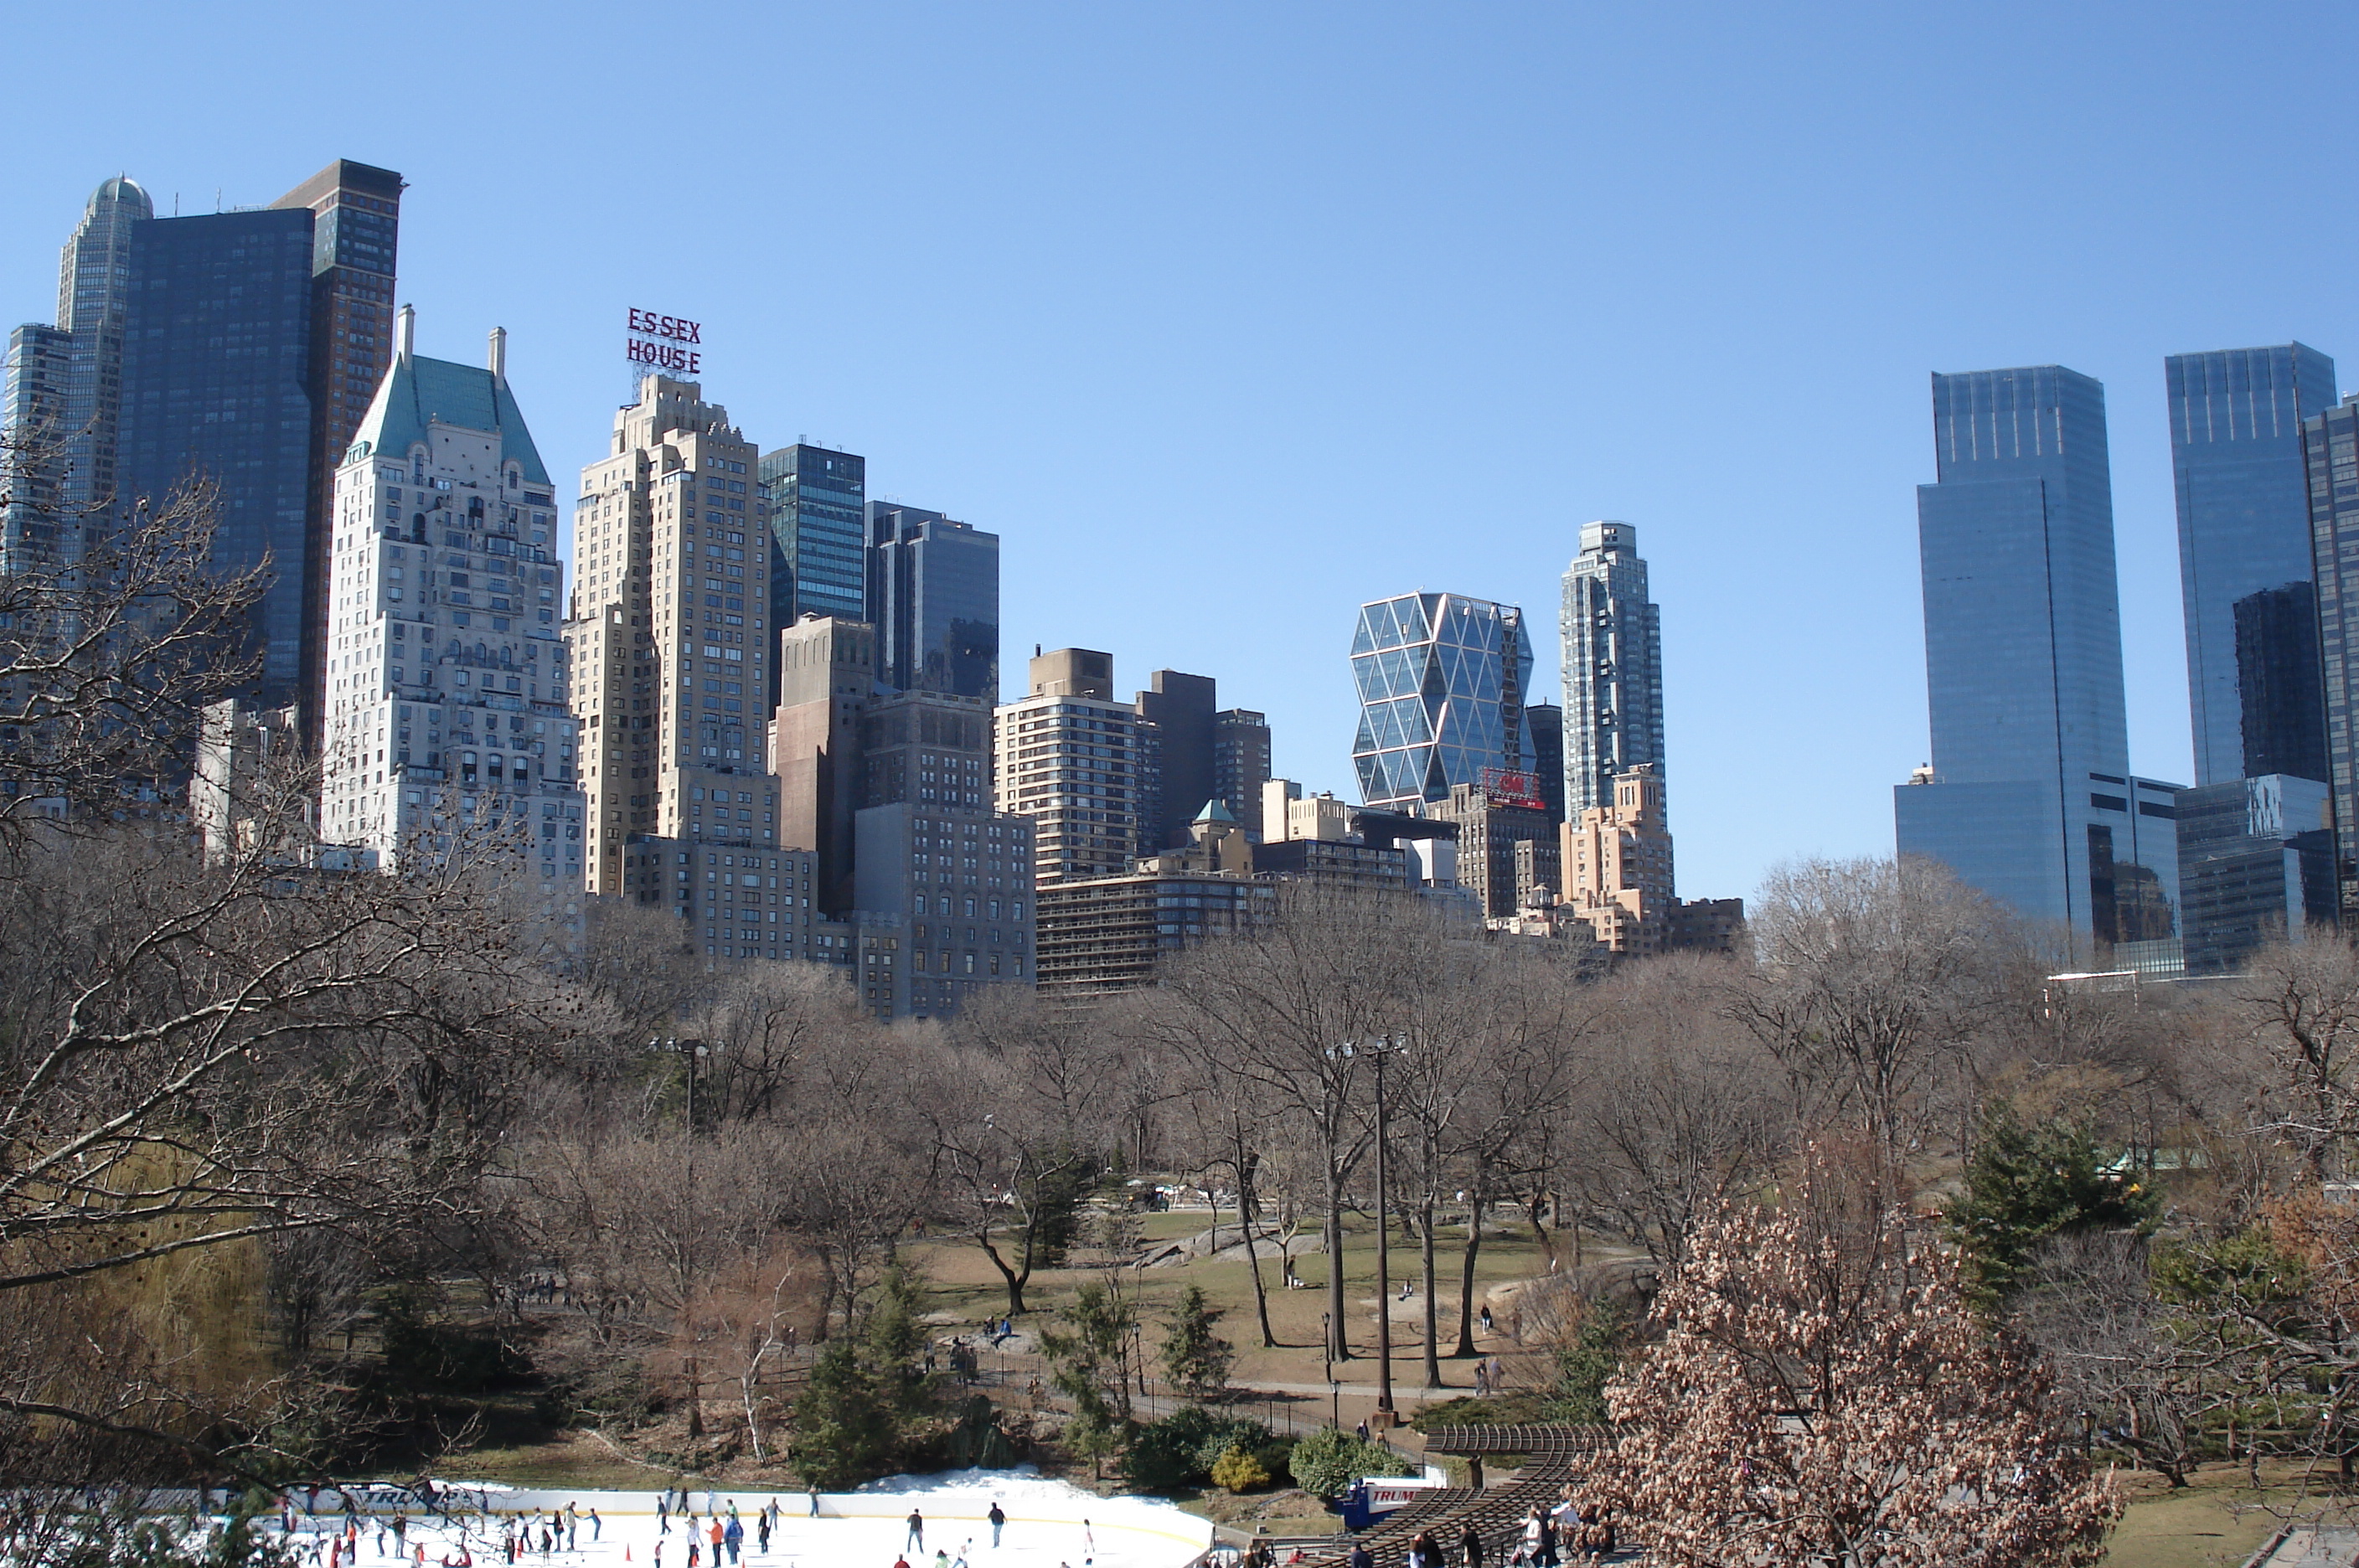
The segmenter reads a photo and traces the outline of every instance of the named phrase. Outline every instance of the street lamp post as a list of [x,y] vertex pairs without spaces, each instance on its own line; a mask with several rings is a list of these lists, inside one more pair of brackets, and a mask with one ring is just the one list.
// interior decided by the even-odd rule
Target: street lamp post
[[1389,1228],[1387,1163],[1387,1111],[1385,1088],[1386,1062],[1390,1054],[1406,1043],[1406,1036],[1379,1036],[1368,1044],[1375,1062],[1376,1121],[1375,1145],[1378,1236],[1378,1355],[1380,1373],[1377,1410],[1388,1417],[1395,1412],[1392,1381],[1392,1349],[1390,1326]]
[[[1408,1036],[1404,1033],[1376,1036],[1358,1043],[1345,1042],[1330,1053],[1348,1058],[1364,1052],[1373,1058],[1375,1081],[1375,1175],[1376,1182],[1379,1393],[1376,1410],[1388,1417],[1395,1412],[1392,1381],[1389,1288],[1388,1183],[1387,1171],[1387,1111],[1385,1089],[1386,1062],[1390,1055],[1408,1047]],[[1341,1258],[1331,1260],[1331,1267],[1340,1279]]]

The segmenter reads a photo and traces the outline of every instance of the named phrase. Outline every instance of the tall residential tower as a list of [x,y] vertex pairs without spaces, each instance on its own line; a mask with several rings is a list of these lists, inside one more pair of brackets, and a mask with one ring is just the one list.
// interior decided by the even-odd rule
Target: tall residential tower
[[1658,797],[1663,785],[1664,735],[1659,611],[1650,599],[1647,564],[1636,553],[1636,529],[1626,523],[1597,520],[1581,529],[1580,551],[1563,575],[1561,619],[1563,799],[1559,820],[1578,822],[1585,811],[1615,802],[1615,779],[1636,767],[1651,768]]
[[573,711],[582,723],[583,783],[591,814],[589,890],[602,894],[625,888],[625,842],[639,835],[768,850],[777,848],[778,787],[766,764],[766,708],[777,630],[769,619],[766,506],[750,490],[758,452],[698,385],[650,375],[641,380],[638,401],[617,411],[608,456],[584,467],[575,508],[576,587],[565,633],[574,673]]

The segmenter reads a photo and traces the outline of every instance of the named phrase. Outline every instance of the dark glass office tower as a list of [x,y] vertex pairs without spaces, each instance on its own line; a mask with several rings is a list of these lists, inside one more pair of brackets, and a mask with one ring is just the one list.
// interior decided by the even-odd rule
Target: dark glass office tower
[[310,385],[314,215],[299,208],[144,221],[133,227],[128,255],[118,454],[119,502],[147,497],[156,504],[195,477],[218,486],[221,517],[213,561],[225,571],[268,562],[273,581],[255,617],[255,647],[265,666],[254,697],[266,706],[302,698],[307,626],[305,583],[312,568],[310,457],[313,426]]
[[2326,746],[2340,919],[2346,931],[2359,922],[2359,735],[2354,732],[2354,692],[2359,685],[2359,394],[2304,421],[2304,450],[2325,706]]
[[939,691],[997,702],[999,695],[999,537],[931,511],[873,501],[867,504],[866,618],[877,628],[881,681],[894,690]]
[[[2176,876],[2164,876],[2176,852],[2169,790],[2129,779],[2106,431],[2102,385],[2066,368],[2052,365],[1933,376],[1938,483],[1918,489],[1932,758],[1930,768],[1895,792],[1897,849],[1937,860],[2031,919],[2099,943],[2166,941]],[[2137,851],[2141,820],[2156,842],[2143,859]]]
[[1561,823],[1567,820],[1564,762],[1565,726],[1563,710],[1556,704],[1531,703],[1525,710],[1533,755],[1533,771],[1538,795],[1546,804],[1551,822]]
[[2286,775],[2323,783],[2329,770],[2324,696],[2315,583],[2300,580],[2251,594],[2234,603],[2233,615],[2244,778]]
[[[764,454],[758,464],[762,491],[770,506],[770,617],[773,627],[788,627],[807,614],[859,621],[866,617],[867,577],[864,557],[865,463],[860,456],[800,443]],[[771,698],[776,707],[777,682],[773,670]]]
[[2314,678],[2307,699],[2288,689],[2287,681],[2303,659],[2299,649],[2267,640],[2277,632],[2315,642],[2299,615],[2245,615],[2241,607],[2253,595],[2310,585],[2312,577],[2308,506],[2302,467],[2301,423],[2334,403],[2334,365],[2326,354],[2297,343],[2169,356],[2165,362],[2177,506],[2196,779],[2198,786],[2282,772],[2305,776],[2299,768],[2256,763],[2255,755],[2282,753],[2286,736],[2247,725],[2241,692],[2253,681],[2267,684],[2278,705],[2274,724],[2317,693]]
[[399,201],[405,184],[397,172],[340,159],[277,200],[273,209],[306,211],[312,215],[311,335],[306,375],[311,407],[309,533],[321,546],[308,552],[305,592],[304,721],[307,737],[316,740],[314,715],[323,712],[324,675],[330,608],[326,603],[335,473],[392,362]]

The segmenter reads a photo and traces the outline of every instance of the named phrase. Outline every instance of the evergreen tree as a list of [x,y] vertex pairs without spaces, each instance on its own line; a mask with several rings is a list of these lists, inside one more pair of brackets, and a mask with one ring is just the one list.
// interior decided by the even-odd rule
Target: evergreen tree
[[1967,1261],[1969,1298],[1986,1312],[2006,1302],[2038,1246],[2057,1235],[2093,1230],[2150,1229],[2159,1211],[2159,1196],[2135,1178],[2108,1171],[2106,1153],[2085,1123],[2059,1116],[2027,1127],[2003,1100],[1985,1112],[1965,1173],[1965,1192],[1947,1207],[1945,1218]]
[[898,1410],[913,1413],[926,1402],[925,1377],[921,1363],[926,1337],[922,1316],[925,1301],[921,1285],[904,1269],[897,1267],[886,1271],[872,1303],[864,1334],[867,1357],[880,1386]]
[[799,1479],[815,1489],[841,1490],[888,1471],[898,1443],[899,1424],[893,1390],[863,1360],[852,1345],[839,1340],[827,1345],[814,1364],[807,1389],[796,1401],[792,1465]]
[[1200,1286],[1190,1283],[1177,1304],[1161,1351],[1161,1361],[1169,1379],[1190,1398],[1201,1399],[1225,1387],[1234,1355],[1233,1345],[1213,1331],[1221,1313],[1210,1306]]
[[1065,1443],[1074,1453],[1090,1456],[1094,1465],[1121,1446],[1132,1421],[1129,1382],[1131,1335],[1138,1319],[1135,1304],[1123,1293],[1118,1278],[1086,1282],[1060,1315],[1067,1328],[1042,1333],[1041,1350],[1051,1367],[1050,1384],[1071,1401],[1074,1413],[1065,1431]]
[[1603,1386],[1620,1371],[1623,1349],[1627,1338],[1628,1318],[1624,1310],[1609,1301],[1591,1300],[1571,1344],[1558,1351],[1558,1385],[1546,1408],[1549,1420],[1603,1425],[1609,1419],[1603,1397]]

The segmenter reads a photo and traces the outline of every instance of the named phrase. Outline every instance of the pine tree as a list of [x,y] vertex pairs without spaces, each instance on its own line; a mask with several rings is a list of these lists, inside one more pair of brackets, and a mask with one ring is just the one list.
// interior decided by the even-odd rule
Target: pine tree
[[899,1433],[894,1397],[849,1343],[831,1342],[814,1363],[807,1390],[796,1400],[792,1465],[800,1480],[815,1489],[841,1490],[886,1472],[896,1451]]
[[2059,1116],[2027,1127],[2003,1100],[1986,1110],[1965,1172],[1966,1191],[1947,1207],[1946,1219],[1968,1263],[1968,1297],[1986,1312],[2006,1302],[2038,1245],[2056,1236],[2078,1232],[2151,1228],[2159,1209],[2159,1196],[2134,1177],[2109,1171],[2104,1152],[2085,1123]]
[[1191,1399],[1201,1399],[1226,1387],[1234,1355],[1233,1345],[1214,1332],[1214,1325],[1223,1313],[1210,1307],[1200,1286],[1190,1283],[1179,1300],[1161,1349],[1161,1360],[1168,1378]]

